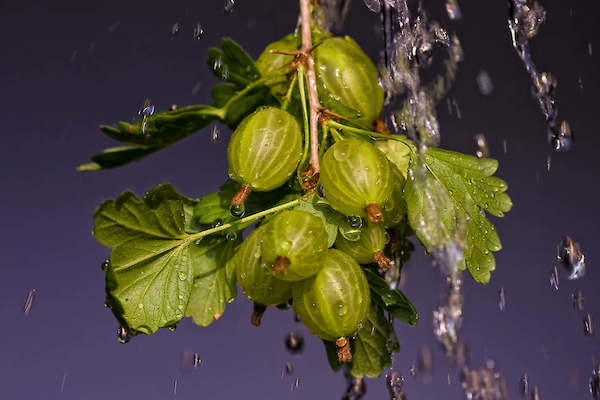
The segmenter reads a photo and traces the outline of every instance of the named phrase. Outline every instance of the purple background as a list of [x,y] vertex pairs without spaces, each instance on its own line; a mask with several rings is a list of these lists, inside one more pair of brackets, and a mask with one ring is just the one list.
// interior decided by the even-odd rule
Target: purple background
[[[175,332],[163,331],[150,337],[137,337],[124,346],[116,341],[116,321],[104,306],[104,282],[99,263],[110,253],[91,237],[93,210],[100,201],[130,188],[141,194],[160,182],[172,182],[182,193],[195,197],[215,190],[226,177],[226,149],[229,132],[223,127],[221,141],[211,144],[209,128],[139,163],[102,173],[77,173],[74,166],[87,161],[89,155],[115,144],[99,132],[97,125],[133,118],[146,97],[162,110],[172,104],[210,103],[209,89],[216,81],[205,66],[206,51],[224,35],[233,36],[255,57],[265,44],[291,31],[296,24],[297,1],[239,0],[233,15],[224,15],[221,0],[163,2],[147,0],[87,2],[30,0],[19,2],[0,1],[0,172],[2,179],[0,246],[2,250],[0,288],[0,389],[5,399],[104,399],[108,398],[159,399],[270,399],[339,398],[344,389],[344,378],[329,371],[321,343],[293,322],[292,314],[268,310],[260,329],[249,326],[250,303],[241,297],[227,307],[224,317],[206,329],[184,320]],[[513,398],[517,398],[518,378],[526,371],[545,399],[585,399],[594,356],[600,357],[599,337],[584,337],[582,319],[585,312],[600,320],[600,274],[596,266],[600,220],[597,213],[598,137],[598,55],[587,55],[587,42],[600,46],[596,26],[600,13],[593,0],[543,2],[549,17],[532,46],[539,69],[557,75],[560,116],[571,121],[576,134],[576,148],[568,154],[552,154],[551,171],[546,171],[546,157],[550,154],[542,115],[530,95],[530,81],[509,41],[505,1],[462,0],[463,21],[451,24],[443,13],[443,1],[425,2],[428,9],[451,30],[459,33],[466,57],[451,95],[459,102],[463,119],[450,116],[444,103],[438,108],[444,147],[472,153],[474,134],[485,133],[493,156],[500,160],[499,175],[507,180],[515,205],[509,216],[496,222],[505,249],[497,254],[497,269],[490,284],[484,287],[467,278],[462,337],[470,342],[472,366],[480,366],[492,358],[506,377]],[[402,349],[393,366],[407,375],[421,344],[432,347],[436,367],[431,384],[408,375],[405,387],[409,399],[461,399],[456,371],[447,364],[431,333],[431,313],[438,301],[443,279],[419,249],[409,264],[405,292],[422,314],[417,328],[397,324]],[[568,282],[563,273],[559,292],[550,290],[548,278],[555,261],[555,245],[567,233],[583,244],[589,273],[580,281]],[[372,57],[378,57],[379,37],[374,28],[378,18],[356,0],[345,27]],[[295,326],[306,334],[305,353],[300,356],[288,355],[283,346],[284,333]],[[492,97],[483,97],[478,91],[474,78],[480,69],[488,70],[496,87]],[[180,365],[185,348],[198,352],[203,362],[200,368],[185,373]],[[369,381],[367,399],[387,398],[385,384],[381,381]],[[573,311],[569,294],[581,287],[585,297],[584,314]],[[38,292],[30,316],[22,314],[26,293],[34,287]],[[191,31],[197,21],[206,29],[204,39],[194,42]],[[281,370],[288,359],[295,365],[294,376],[281,379]],[[498,311],[498,288],[506,289],[507,311]],[[171,41],[168,32],[175,21],[184,25],[181,34]],[[502,152],[502,140],[507,139],[508,154]],[[301,386],[289,390],[297,375]],[[581,76],[585,89],[577,87]]]

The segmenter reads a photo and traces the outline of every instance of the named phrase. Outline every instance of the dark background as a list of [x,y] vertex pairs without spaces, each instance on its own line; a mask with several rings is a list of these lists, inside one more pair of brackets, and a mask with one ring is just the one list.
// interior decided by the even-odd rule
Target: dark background
[[[293,322],[292,314],[268,310],[260,329],[249,326],[250,303],[241,297],[227,307],[224,317],[206,329],[184,320],[174,332],[162,331],[150,337],[137,337],[124,346],[116,338],[117,322],[104,306],[104,282],[99,263],[110,253],[91,237],[93,209],[100,201],[130,187],[140,195],[158,183],[171,182],[184,194],[195,197],[215,190],[226,177],[227,128],[216,145],[210,142],[210,127],[137,164],[99,173],[77,173],[74,168],[92,154],[115,144],[96,129],[99,124],[133,119],[145,98],[150,98],[160,111],[172,104],[210,103],[209,89],[216,81],[204,64],[208,46],[216,45],[222,35],[233,36],[256,58],[265,44],[295,29],[297,1],[238,0],[233,15],[224,15],[221,0],[159,2],[152,0],[86,2],[29,0],[18,2],[0,1],[0,222],[0,391],[5,399],[101,399],[112,398],[153,399],[328,399],[341,397],[345,379],[329,370],[320,341]],[[600,48],[596,27],[600,13],[594,0],[543,0],[549,18],[532,45],[538,69],[556,74],[560,117],[570,120],[576,135],[576,147],[567,154],[551,154],[551,171],[545,169],[549,152],[542,115],[530,95],[530,81],[510,43],[505,1],[461,0],[463,20],[449,23],[441,1],[425,1],[425,7],[452,31],[459,33],[466,57],[450,96],[457,99],[463,116],[460,120],[449,114],[444,101],[438,108],[444,147],[473,153],[473,135],[484,132],[516,206],[505,219],[495,221],[505,248],[497,255],[497,269],[486,287],[466,279],[463,338],[470,342],[472,366],[480,367],[491,358],[506,377],[513,398],[517,398],[519,377],[526,371],[545,399],[585,399],[594,357],[600,357],[599,337],[584,337],[582,318],[587,311],[600,320],[600,274],[596,266],[600,219],[597,214],[598,132],[599,55],[587,53],[588,41]],[[419,327],[396,325],[402,349],[393,366],[407,376],[405,387],[409,399],[462,399],[456,371],[447,364],[431,332],[431,314],[443,289],[441,275],[418,249],[408,266],[404,291],[422,314]],[[585,251],[588,270],[584,279],[569,283],[563,273],[559,292],[548,286],[557,244],[564,234],[572,235]],[[344,29],[377,59],[380,39],[375,28],[378,18],[355,0]],[[433,349],[435,368],[431,384],[407,373],[422,344]],[[294,327],[305,333],[305,352],[300,356],[288,355],[283,344],[284,334]],[[491,98],[480,95],[474,78],[481,69],[488,70],[496,88]],[[199,353],[203,365],[191,372],[181,370],[182,355],[185,348]],[[384,381],[368,381],[368,399],[387,398]],[[585,297],[584,313],[574,312],[569,295],[581,288]],[[35,288],[38,292],[29,317],[22,310],[28,290]],[[497,306],[499,287],[506,289],[507,309],[502,313]],[[191,34],[197,21],[206,29],[203,40],[194,41]],[[281,371],[287,359],[295,365],[294,375],[281,379]],[[183,24],[183,31],[172,41],[168,35],[174,22]],[[508,143],[508,154],[503,153],[502,140]],[[300,387],[289,390],[298,376]]]

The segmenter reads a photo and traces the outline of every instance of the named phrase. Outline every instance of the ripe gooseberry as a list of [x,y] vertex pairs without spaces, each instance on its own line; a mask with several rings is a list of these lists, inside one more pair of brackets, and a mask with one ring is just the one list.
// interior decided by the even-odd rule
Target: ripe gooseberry
[[328,236],[321,218],[304,211],[296,210],[289,210],[278,214],[266,224],[262,247],[262,256],[264,261],[273,265],[273,271],[277,278],[288,281],[296,281],[304,279],[316,273],[321,266],[321,259],[328,246]]
[[315,48],[314,55],[319,97],[322,103],[333,111],[343,115],[347,113],[347,107],[357,111],[361,114],[352,122],[369,127],[380,114],[383,105],[384,93],[379,83],[379,77],[377,69],[371,60],[354,40],[347,36],[328,38]]
[[320,181],[324,188],[327,200],[334,209],[348,216],[367,216],[371,223],[382,222],[384,218],[380,208],[391,195],[393,190],[392,173],[389,163],[384,154],[379,151],[369,142],[357,139],[345,139],[337,142],[328,149],[323,158]]
[[252,324],[256,326],[260,325],[260,321],[266,306],[282,304],[288,301],[291,297],[291,287],[290,283],[275,278],[272,273],[270,265],[263,261],[261,255],[261,250],[265,228],[264,226],[258,228],[249,235],[242,243],[238,249],[232,261],[234,262],[237,280],[245,296],[249,299],[254,301],[254,312],[251,319]]
[[348,343],[345,337],[356,332],[365,318],[370,304],[370,295],[368,282],[363,272],[354,259],[342,251],[334,249],[328,249],[322,259],[322,267],[314,276],[294,284],[292,289],[293,307],[296,313],[312,333],[326,340],[337,340],[339,361],[349,361],[351,357]]
[[282,185],[296,169],[302,153],[302,135],[298,124],[292,115],[285,111],[272,107],[265,107],[246,117],[238,126],[233,133],[228,148],[229,176],[242,185],[232,200],[232,212],[234,207],[243,208],[244,203],[251,190],[258,191],[270,191]]
[[391,265],[392,261],[385,256],[383,252],[389,237],[382,226],[378,224],[368,224],[367,228],[362,231],[359,241],[350,241],[339,235],[335,243],[335,247],[340,250],[349,255],[360,264],[368,264],[376,261],[379,267],[382,272],[386,271]]

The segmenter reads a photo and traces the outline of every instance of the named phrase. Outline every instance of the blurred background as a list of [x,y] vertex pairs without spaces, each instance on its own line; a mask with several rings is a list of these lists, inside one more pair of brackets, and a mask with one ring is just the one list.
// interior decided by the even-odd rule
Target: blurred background
[[[291,312],[267,311],[260,329],[250,326],[251,303],[241,297],[228,306],[222,318],[204,329],[185,319],[174,332],[164,330],[150,337],[138,336],[125,345],[116,341],[117,322],[104,304],[104,278],[100,266],[110,252],[91,237],[93,209],[103,200],[129,188],[141,195],[160,182],[172,182],[179,191],[193,198],[216,190],[226,178],[226,149],[230,131],[223,125],[218,141],[211,141],[210,127],[138,163],[107,171],[81,174],[74,169],[91,155],[115,144],[98,130],[98,125],[133,120],[147,97],[161,111],[172,105],[210,104],[209,88],[217,81],[204,63],[208,47],[217,45],[222,36],[231,36],[256,58],[266,44],[294,30],[299,6],[295,0],[236,0],[232,14],[225,14],[221,0],[159,2],[152,0],[86,2],[25,0],[18,2],[0,1],[0,174],[3,187],[0,199],[0,325],[0,385],[3,399],[96,399],[117,398],[172,399],[340,399],[345,389],[344,376],[330,371],[321,342],[295,321]],[[494,220],[505,248],[496,255],[497,267],[488,286],[478,285],[466,276],[463,339],[469,343],[471,367],[479,368],[491,359],[505,378],[512,398],[519,398],[519,378],[527,372],[531,386],[538,385],[543,399],[590,399],[588,381],[600,354],[599,336],[585,336],[582,321],[588,312],[593,320],[600,319],[600,272],[596,266],[600,221],[597,197],[599,136],[597,131],[599,78],[600,35],[597,30],[600,13],[596,0],[542,0],[548,16],[531,48],[539,69],[557,76],[560,117],[569,120],[575,133],[575,146],[569,153],[553,153],[547,142],[545,121],[530,92],[531,82],[510,42],[506,1],[460,0],[463,19],[450,22],[441,1],[423,1],[429,13],[460,38],[466,56],[449,96],[459,106],[461,117],[447,109],[445,99],[438,108],[443,147],[474,154],[474,135],[485,134],[492,157],[500,161],[499,175],[508,182],[514,208],[504,219]],[[431,315],[446,287],[440,274],[419,248],[407,266],[403,291],[419,310],[421,319],[417,327],[396,323],[401,349],[393,368],[405,376],[404,389],[408,399],[464,399],[457,369],[448,364],[432,332]],[[382,41],[378,15],[370,12],[360,0],[353,0],[344,29],[377,61]],[[551,289],[549,277],[556,264],[556,245],[567,234],[583,246],[588,273],[581,280],[569,281],[561,270],[559,290]],[[433,355],[432,376],[408,373],[425,345]],[[283,338],[292,329],[305,338],[303,354],[287,353]],[[367,381],[367,399],[388,399],[384,379]],[[475,79],[485,69],[493,83],[493,94],[483,97]],[[184,355],[197,352],[202,364],[190,371],[182,367]],[[581,290],[585,299],[583,311],[574,311],[571,295]],[[36,290],[28,315],[23,310],[29,291]],[[293,363],[293,374],[281,377],[285,362]],[[507,300],[504,312],[498,306],[501,287]],[[196,24],[203,26],[202,38],[193,38]],[[170,35],[175,23],[181,24],[179,34]]]

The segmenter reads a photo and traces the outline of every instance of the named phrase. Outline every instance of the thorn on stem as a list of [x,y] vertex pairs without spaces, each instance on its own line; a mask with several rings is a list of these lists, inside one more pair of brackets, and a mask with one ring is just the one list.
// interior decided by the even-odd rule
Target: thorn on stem
[[365,210],[367,214],[368,219],[370,223],[376,224],[384,221],[384,218],[382,213],[378,205],[374,203],[373,203],[366,205]]
[[385,123],[381,118],[377,118],[373,123],[372,125],[372,129],[380,134],[389,135],[391,134],[391,132],[387,127]]
[[340,338],[336,340],[337,352],[338,359],[340,363],[344,363],[352,361],[352,356],[349,341],[345,338]]
[[278,256],[275,261],[274,265],[273,266],[273,270],[276,275],[283,274],[284,276],[287,272],[287,267],[290,263],[290,259],[284,256]]
[[315,172],[313,167],[310,166],[300,174],[301,180],[301,186],[304,191],[311,190],[315,188],[318,182],[320,174]]
[[251,323],[252,325],[257,327],[261,325],[261,320],[263,315],[266,310],[266,306],[259,304],[255,302],[253,312],[251,318]]

